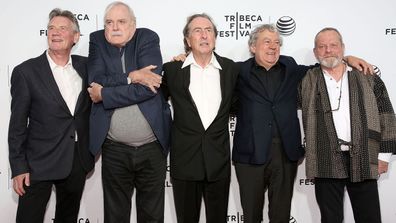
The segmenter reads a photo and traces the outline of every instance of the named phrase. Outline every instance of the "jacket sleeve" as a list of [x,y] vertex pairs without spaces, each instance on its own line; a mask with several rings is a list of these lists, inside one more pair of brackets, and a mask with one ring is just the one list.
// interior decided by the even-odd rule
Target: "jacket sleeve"
[[394,111],[384,83],[376,74],[374,77],[374,95],[375,93],[380,118],[381,134],[380,153],[391,153],[396,154],[396,119]]
[[[127,74],[120,74],[112,75],[106,74],[107,68],[106,62],[103,57],[98,42],[93,34],[91,34],[88,68],[89,83],[96,82],[103,86],[102,93],[102,102],[105,109],[110,109],[123,107],[143,102],[155,96],[156,94],[152,92],[149,88],[140,84],[127,84]],[[135,54],[132,56],[137,58],[137,70],[152,64],[157,66],[155,72],[160,74],[162,67],[162,59],[159,44],[159,39],[157,35],[154,35],[154,38],[144,37],[141,41],[135,52],[127,52]]]
[[123,73],[112,75],[106,74],[107,66],[102,54],[105,53],[101,50],[99,41],[96,38],[94,32],[90,36],[89,48],[88,65],[88,84],[95,82],[105,87],[109,87],[123,85],[127,85],[127,74]]
[[12,71],[11,84],[11,94],[12,98],[11,103],[11,114],[9,126],[8,140],[9,146],[9,160],[11,168],[12,174],[12,178],[18,175],[29,172],[28,164],[26,158],[26,142],[28,131],[28,124],[29,110],[31,101],[31,97],[29,93],[29,88],[25,78],[21,70],[17,67]]

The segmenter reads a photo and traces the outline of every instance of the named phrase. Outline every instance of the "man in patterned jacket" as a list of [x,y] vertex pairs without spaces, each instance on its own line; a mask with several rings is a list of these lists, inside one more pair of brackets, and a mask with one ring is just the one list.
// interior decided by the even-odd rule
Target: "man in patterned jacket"
[[341,34],[335,28],[325,28],[316,35],[315,40],[314,54],[321,65],[308,71],[301,84],[301,97],[303,118],[306,140],[306,165],[307,177],[315,179],[315,194],[320,210],[322,223],[341,223],[343,219],[343,206],[344,188],[346,187],[352,205],[355,221],[360,222],[381,223],[381,217],[377,181],[378,176],[387,171],[391,154],[396,152],[396,122],[394,112],[384,84],[378,75],[365,75],[342,62],[344,54],[344,46]]

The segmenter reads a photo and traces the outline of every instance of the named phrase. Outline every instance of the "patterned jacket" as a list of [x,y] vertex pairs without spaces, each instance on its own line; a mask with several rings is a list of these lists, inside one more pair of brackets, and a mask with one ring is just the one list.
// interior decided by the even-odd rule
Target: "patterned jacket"
[[348,72],[351,125],[351,141],[352,145],[349,152],[350,160],[346,159],[338,144],[338,139],[334,124],[328,95],[324,78],[320,67],[316,67],[308,71],[301,84],[300,92],[300,96],[306,144],[306,173],[309,178],[349,178],[353,182],[359,182],[369,179],[376,179],[378,176],[378,152],[391,153],[396,153],[396,121],[394,112],[385,86],[382,80],[377,75],[364,75],[354,69]]

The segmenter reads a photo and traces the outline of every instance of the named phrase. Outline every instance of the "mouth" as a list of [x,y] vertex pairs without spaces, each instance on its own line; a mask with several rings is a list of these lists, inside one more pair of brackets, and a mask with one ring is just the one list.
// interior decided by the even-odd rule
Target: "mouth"
[[116,32],[112,32],[111,35],[113,37],[122,36],[123,33],[119,31],[114,31]]

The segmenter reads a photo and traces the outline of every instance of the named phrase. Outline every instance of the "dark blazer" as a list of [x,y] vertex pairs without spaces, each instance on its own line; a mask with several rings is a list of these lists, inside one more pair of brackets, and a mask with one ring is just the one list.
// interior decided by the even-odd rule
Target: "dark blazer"
[[88,69],[89,83],[94,82],[98,83],[104,86],[101,93],[103,100],[102,102],[93,104],[90,119],[90,150],[95,155],[99,153],[109,130],[111,118],[115,108],[125,107],[131,105],[137,104],[140,110],[148,122],[162,147],[164,155],[168,153],[169,149],[170,128],[171,120],[169,105],[164,99],[160,88],[155,95],[149,88],[139,84],[128,84],[127,79],[129,72],[143,68],[149,65],[156,65],[157,67],[154,72],[160,74],[162,69],[162,58],[159,45],[159,38],[157,34],[149,29],[139,28],[136,31],[132,39],[126,44],[125,49],[126,73],[123,72],[120,56],[120,49],[107,42],[104,35],[104,30],[97,31],[90,34],[90,41],[88,63]]
[[221,102],[218,113],[211,125],[205,130],[203,126],[196,106],[189,91],[190,79],[190,66],[181,69],[183,62],[178,61],[166,63],[163,68],[164,74],[162,87],[166,98],[171,97],[174,114],[174,118],[172,128],[172,133],[170,159],[171,177],[183,180],[206,180],[213,181],[230,176],[230,148],[228,123],[229,119],[229,113],[233,98],[233,94],[238,72],[239,70],[236,63],[228,59],[215,54],[217,60],[222,68],[220,71],[220,80],[222,101]]
[[301,145],[301,138],[299,120],[297,116],[297,99],[298,85],[309,67],[298,65],[292,57],[284,56],[280,56],[279,63],[285,67],[285,77],[273,101],[269,99],[261,83],[252,78],[251,69],[256,64],[253,57],[244,62],[240,62],[241,70],[236,88],[238,92],[239,100],[237,116],[237,121],[233,145],[233,161],[240,163],[251,164],[263,164],[270,159],[270,151],[272,139],[272,126],[276,120],[280,134],[284,149],[289,159],[294,161],[299,159],[304,155],[304,151]]
[[58,88],[45,53],[40,56],[26,61],[14,68],[11,79],[11,95],[12,95],[8,142],[9,142],[9,157],[12,173],[12,177],[25,173],[30,173],[31,180],[48,180],[63,179],[69,175],[73,162],[75,143],[75,131],[77,131],[78,139],[78,151],[80,160],[83,167],[87,172],[93,169],[94,165],[94,160],[88,149],[88,130],[89,126],[88,122],[89,118],[91,101],[86,90],[87,86],[87,80],[86,65],[87,59],[84,57],[72,55],[72,63],[74,68],[82,78],[82,89],[77,102],[74,114],[71,114]]

